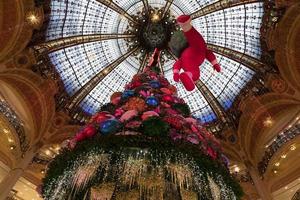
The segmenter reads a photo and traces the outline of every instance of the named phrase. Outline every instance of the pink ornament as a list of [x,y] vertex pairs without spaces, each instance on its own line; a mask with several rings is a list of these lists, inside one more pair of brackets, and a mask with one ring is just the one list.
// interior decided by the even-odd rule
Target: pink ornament
[[135,110],[131,110],[127,111],[121,116],[120,121],[122,122],[127,121],[134,117],[138,115],[138,112]]
[[142,85],[142,82],[138,81],[134,81],[133,83],[132,81],[131,88],[132,89],[133,89]]
[[142,119],[143,121],[150,117],[157,116],[159,116],[159,114],[153,111],[146,111],[148,112],[144,112],[142,116]]

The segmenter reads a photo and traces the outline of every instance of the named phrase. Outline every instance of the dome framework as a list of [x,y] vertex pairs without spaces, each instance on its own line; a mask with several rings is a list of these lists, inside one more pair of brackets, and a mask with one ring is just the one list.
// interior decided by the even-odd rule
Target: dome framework
[[[162,15],[170,14],[175,17],[181,14],[190,14],[193,19],[193,24],[201,33],[208,43],[208,48],[215,52],[223,70],[221,75],[213,75],[211,66],[206,62],[201,66],[202,73],[197,85],[197,89],[192,92],[185,91],[181,84],[175,84],[179,89],[179,95],[187,100],[194,116],[206,123],[218,121],[229,124],[232,120],[225,110],[230,109],[239,93],[251,79],[265,67],[260,60],[261,54],[259,36],[259,30],[263,13],[263,1],[233,1],[229,0],[217,1],[191,1],[187,3],[180,1],[107,1],[101,0],[97,1],[63,2],[53,0],[51,4],[51,13],[46,42],[35,46],[35,50],[41,55],[49,56],[50,61],[54,65],[62,80],[69,98],[63,107],[69,110],[74,119],[85,120],[80,113],[81,108],[86,113],[94,114],[100,106],[108,102],[104,99],[100,100],[99,95],[108,96],[123,87],[135,73],[142,70],[149,56],[140,46],[129,48],[128,41],[135,38],[135,33],[128,33],[128,28],[138,24],[137,16],[143,12],[151,12],[153,7],[160,10]],[[162,51],[161,67],[166,78],[172,82],[172,66],[175,58],[168,49]]]

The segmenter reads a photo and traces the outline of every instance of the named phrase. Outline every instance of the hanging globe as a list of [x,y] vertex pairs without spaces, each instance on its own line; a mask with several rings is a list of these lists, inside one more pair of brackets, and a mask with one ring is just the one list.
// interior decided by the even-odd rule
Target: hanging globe
[[146,104],[150,106],[153,106],[154,107],[159,105],[159,101],[156,97],[152,96],[148,97],[146,100]]
[[115,133],[119,128],[120,130],[121,124],[119,121],[120,120],[114,119],[110,119],[105,121],[100,124],[100,132],[104,135],[110,134],[113,133]]
[[134,90],[125,90],[122,95],[122,98],[126,99],[130,97],[134,96]]
[[153,80],[151,81],[150,82],[150,86],[153,88],[160,88],[161,85],[159,81]]

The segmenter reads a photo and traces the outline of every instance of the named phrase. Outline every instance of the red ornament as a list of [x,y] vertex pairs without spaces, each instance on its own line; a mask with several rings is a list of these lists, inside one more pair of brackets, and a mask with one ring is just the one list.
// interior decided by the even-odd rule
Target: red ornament
[[174,116],[166,116],[162,119],[169,124],[170,124],[171,127],[173,127],[178,130],[183,128],[183,118],[178,115]]
[[92,137],[96,134],[96,130],[94,126],[93,125],[89,125],[87,126],[83,129],[83,133],[87,138],[91,138]]
[[139,74],[135,74],[132,79],[132,82],[137,81],[141,81],[141,75]]
[[173,102],[174,100],[173,96],[171,95],[163,95],[162,100],[162,101],[166,102],[170,103],[168,102]]
[[179,113],[177,111],[171,108],[165,110],[165,114],[168,115],[173,116],[171,115],[176,115]]
[[131,84],[131,89],[137,88],[138,87],[142,85],[143,83],[139,81],[133,81]]
[[114,92],[110,98],[111,103],[115,105],[117,105],[119,102],[121,98],[122,94],[122,92],[115,92],[115,94]]
[[116,118],[108,112],[102,111],[104,112],[101,112],[97,113],[94,117],[93,115],[92,122],[98,123],[101,123],[106,120],[109,119],[111,119]]
[[167,87],[173,94],[177,94],[177,89],[174,85],[170,85]]
[[170,85],[169,81],[165,78],[162,76],[160,76],[158,80],[159,80],[160,84],[164,87],[168,87],[166,86]]
[[217,153],[213,150],[214,149],[208,146],[207,149],[207,154],[213,158],[214,159],[218,158],[217,157]]
[[80,132],[76,134],[75,138],[77,142],[79,142],[85,139],[85,136],[83,132]]
[[170,95],[174,94],[173,93],[170,89],[166,88],[162,88],[160,89],[162,93]]

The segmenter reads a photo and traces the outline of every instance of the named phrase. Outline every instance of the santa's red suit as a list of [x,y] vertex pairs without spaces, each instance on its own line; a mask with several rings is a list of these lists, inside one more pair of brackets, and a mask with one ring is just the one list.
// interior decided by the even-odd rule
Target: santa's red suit
[[[179,59],[175,63],[173,67],[174,81],[178,82],[180,80],[188,91],[192,91],[195,87],[195,83],[200,77],[200,66],[204,61],[205,58],[212,64],[214,69],[219,72],[221,71],[220,65],[219,65],[213,52],[207,49],[207,46],[203,38],[199,32],[191,25],[191,20],[190,16],[186,15],[182,15],[177,18],[177,22],[181,27],[188,42],[188,46],[182,53]],[[180,73],[181,68],[184,72]]]

